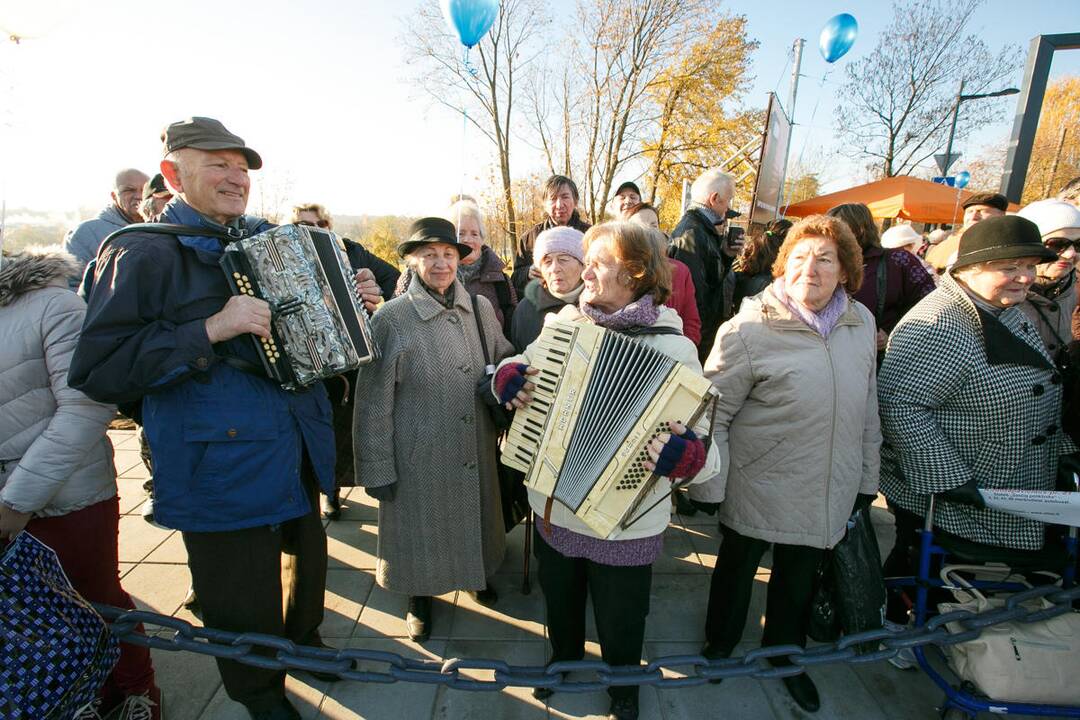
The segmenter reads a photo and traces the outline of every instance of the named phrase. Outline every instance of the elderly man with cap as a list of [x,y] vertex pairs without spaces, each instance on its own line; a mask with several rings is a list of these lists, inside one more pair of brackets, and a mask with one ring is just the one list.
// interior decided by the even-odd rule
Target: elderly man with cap
[[[318,489],[333,492],[334,443],[329,402],[321,383],[301,393],[290,393],[262,374],[248,371],[260,364],[248,335],[269,336],[272,311],[264,300],[231,293],[219,264],[226,243],[270,229],[268,221],[245,215],[250,185],[249,171],[262,167],[261,157],[215,119],[196,116],[167,126],[162,136],[165,154],[160,170],[176,195],[158,218],[168,227],[143,226],[110,239],[101,250],[84,328],[72,360],[69,383],[98,401],[139,405],[155,465],[155,521],[182,532],[193,583],[207,626],[234,631],[273,634],[307,645],[319,645],[327,562],[326,541],[316,501]],[[227,695],[244,705],[253,718],[274,720],[300,717],[284,694],[284,673],[219,659],[218,665]],[[286,551],[292,556],[283,618],[281,555]]]
[[117,172],[110,195],[112,201],[95,218],[82,222],[64,238],[64,249],[79,261],[79,275],[69,279],[69,286],[73,289],[77,288],[87,265],[94,259],[103,240],[113,232],[131,223],[140,222],[142,218],[138,210],[144,186],[149,178],[142,172],[132,167]]
[[925,259],[939,273],[945,270],[957,252],[960,235],[975,224],[987,218],[1005,215],[1008,208],[1008,199],[1000,193],[983,192],[973,194],[962,203],[963,213],[963,225],[960,231],[945,239],[928,250]]
[[148,223],[158,216],[173,197],[171,190],[167,187],[164,177],[161,173],[157,173],[145,184],[142,194],[142,201],[139,206],[139,215]]
[[407,596],[406,628],[412,640],[425,641],[432,632],[433,597],[457,590],[472,591],[474,601],[490,606],[498,597],[490,582],[503,558],[505,542],[496,459],[497,429],[477,386],[488,396],[489,369],[512,352],[489,300],[482,293],[471,297],[457,275],[457,264],[474,249],[459,239],[454,225],[446,219],[431,217],[416,221],[398,251],[415,275],[405,292],[378,308],[371,326],[382,356],[358,372],[353,432],[357,484],[379,501],[379,535],[376,580],[382,588]]
[[725,315],[723,281],[737,254],[737,250],[728,246],[725,230],[728,218],[739,215],[730,209],[730,205],[735,193],[735,178],[715,168],[704,171],[691,185],[691,205],[672,232],[673,257],[689,267],[695,290],[701,325],[701,341],[698,345],[699,359],[703,363],[709,354],[718,329]]
[[616,212],[616,219],[623,220],[629,220],[630,215],[628,211],[643,202],[641,192],[637,184],[631,181],[625,181],[617,189],[613,201],[613,205]]

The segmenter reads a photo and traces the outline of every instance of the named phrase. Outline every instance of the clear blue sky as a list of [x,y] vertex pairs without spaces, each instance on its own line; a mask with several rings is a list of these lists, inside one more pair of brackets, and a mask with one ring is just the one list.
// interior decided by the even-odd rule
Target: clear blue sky
[[[171,5],[122,0],[88,3],[75,0],[0,0],[0,27],[31,36],[19,46],[0,41],[0,182],[9,207],[61,210],[104,205],[113,171],[131,164],[152,173],[160,157],[158,133],[167,122],[194,114],[217,116],[264,155],[266,185],[290,189],[286,201],[322,200],[336,213],[432,213],[441,211],[446,198],[460,189],[473,190],[492,162],[476,131],[466,134],[464,175],[461,118],[432,105],[410,85],[398,41],[402,19],[418,0],[398,4],[320,0],[306,2],[191,0]],[[836,66],[870,51],[892,13],[887,4],[865,0],[851,3],[730,0],[728,10],[748,15],[750,34],[762,43],[754,58],[755,87],[747,101],[763,105],[765,93],[777,86],[786,98],[789,69],[785,70],[790,45],[797,35],[807,38],[803,81],[795,120],[806,124],[816,103],[813,128],[801,127],[793,142],[793,157],[803,148],[832,147],[832,111],[836,85],[817,82],[827,67],[816,50],[819,29],[829,16],[846,11],[856,15],[862,28],[854,50]],[[1024,45],[1037,33],[1080,31],[1080,4],[1074,0],[1033,0],[1023,3],[989,0],[975,26],[993,48],[1008,41]],[[972,158],[981,144],[1005,141],[1009,122],[986,129],[963,151]],[[1054,72],[1080,74],[1080,52],[1059,53]],[[858,167],[832,166],[825,178],[839,184],[857,179]],[[512,170],[519,177],[538,169],[524,150]],[[567,20],[573,0],[554,0],[551,16]]]

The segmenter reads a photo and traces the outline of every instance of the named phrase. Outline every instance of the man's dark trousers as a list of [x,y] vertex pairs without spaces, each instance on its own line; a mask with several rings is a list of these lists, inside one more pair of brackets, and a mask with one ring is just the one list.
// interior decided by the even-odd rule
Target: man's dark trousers
[[[319,511],[314,475],[305,453],[301,478],[307,491],[311,508],[305,516],[278,525],[219,532],[183,532],[195,594],[199,599],[205,626],[235,632],[256,632],[285,637],[300,644],[317,645],[322,642],[318,630],[323,618],[327,563],[326,537]],[[228,696],[253,711],[270,709],[284,700],[284,671],[266,670],[223,659],[217,659],[219,670]],[[287,553],[291,558],[284,617],[282,613],[282,553]]]

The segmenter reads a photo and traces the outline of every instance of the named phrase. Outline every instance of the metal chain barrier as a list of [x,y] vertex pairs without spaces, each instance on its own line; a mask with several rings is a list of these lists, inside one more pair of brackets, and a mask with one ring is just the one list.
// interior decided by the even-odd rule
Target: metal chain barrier
[[[776,678],[800,674],[804,668],[835,663],[870,663],[894,657],[902,649],[929,645],[948,646],[976,639],[985,628],[1008,622],[1034,623],[1070,612],[1073,601],[1080,600],[1080,586],[1065,590],[1052,585],[1037,587],[1007,597],[1004,606],[978,613],[960,609],[933,617],[925,626],[896,633],[882,628],[842,637],[838,642],[804,649],[792,644],[754,649],[740,657],[710,660],[700,655],[677,655],[660,658],[645,665],[616,667],[594,660],[556,662],[546,666],[516,666],[497,659],[476,658],[436,660],[408,658],[392,652],[357,649],[333,649],[302,646],[280,637],[256,633],[238,633],[194,626],[185,620],[146,611],[130,611],[104,605],[94,605],[121,641],[167,651],[188,651],[271,670],[296,670],[336,675],[339,679],[373,683],[413,682],[444,685],[458,690],[498,692],[509,686],[551,689],[571,693],[594,692],[611,686],[642,685],[671,688],[700,686],[711,680],[743,677]],[[171,636],[147,635],[134,630],[141,623],[173,631]],[[463,671],[493,671],[492,681],[462,676]],[[567,672],[591,672],[594,680],[568,680]],[[855,649],[865,642],[882,646],[878,650],[860,653]],[[793,664],[775,667],[765,662],[771,658],[787,658]],[[1029,610],[1022,605],[1043,599],[1051,605]],[[363,664],[385,666],[383,671],[357,669]],[[664,677],[664,669],[682,673],[685,677]],[[945,626],[956,622],[963,630],[951,633]]]

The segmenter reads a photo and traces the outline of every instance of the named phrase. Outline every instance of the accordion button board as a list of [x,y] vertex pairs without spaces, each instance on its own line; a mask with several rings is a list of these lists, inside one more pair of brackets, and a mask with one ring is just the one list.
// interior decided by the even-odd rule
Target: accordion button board
[[672,420],[693,426],[716,394],[708,380],[673,359],[635,339],[590,324],[556,321],[545,326],[534,346],[529,364],[540,372],[532,379],[536,387],[529,407],[517,411],[503,447],[503,463],[526,473],[526,485],[563,504],[601,537],[608,537],[639,517],[638,508],[654,487],[658,478],[645,468],[648,442],[667,429]]
[[229,244],[220,262],[232,292],[259,298],[268,302],[272,311],[271,338],[251,337],[266,374],[288,390],[299,390],[321,380],[355,369],[377,357],[366,313],[353,285],[351,269],[341,249],[341,240],[327,230],[297,225],[285,225]]

